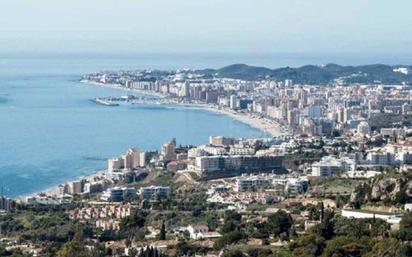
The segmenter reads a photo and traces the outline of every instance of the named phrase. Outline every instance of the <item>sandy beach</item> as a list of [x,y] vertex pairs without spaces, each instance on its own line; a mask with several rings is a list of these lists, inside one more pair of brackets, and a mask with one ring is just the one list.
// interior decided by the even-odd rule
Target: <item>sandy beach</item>
[[271,121],[263,118],[255,117],[249,114],[236,112],[228,109],[217,108],[215,107],[209,106],[208,109],[212,111],[226,115],[231,117],[232,118],[249,125],[264,132],[269,134],[274,137],[288,134],[289,133],[283,130],[282,130],[281,126],[274,121]]
[[195,104],[181,103],[183,104],[176,103],[175,105],[190,108],[197,108],[221,114],[226,115],[232,118],[248,125],[252,127],[260,130],[265,133],[267,133],[274,137],[278,136],[289,135],[289,132],[282,129],[281,125],[274,121],[258,117],[252,115],[247,113],[237,112],[228,108],[220,107],[212,105],[205,104],[201,104],[193,103]]
[[[274,121],[254,116],[250,114],[238,112],[234,111],[230,109],[216,106],[212,105],[196,103],[179,103],[170,103],[173,105],[177,105],[190,108],[198,108],[222,114],[226,115],[230,117],[246,124],[252,127],[260,130],[265,133],[267,133],[274,137],[284,135],[288,135],[288,132],[281,128],[280,124],[279,124]],[[84,80],[80,82],[99,86],[118,89],[126,91],[130,91],[164,98],[168,96],[161,93],[143,90],[133,89],[128,89],[119,84],[108,84],[100,83],[93,81]]]
[[26,202],[27,197],[28,198],[33,197],[44,194],[44,195],[52,197],[56,197],[60,195],[59,190],[59,186],[62,185],[73,182],[82,180],[93,181],[98,178],[104,176],[109,171],[105,170],[98,170],[100,171],[95,171],[88,175],[86,175],[67,181],[61,183],[45,189],[38,192],[32,193],[28,195],[23,195],[16,198]]
[[[172,102],[164,104],[166,105],[177,106],[185,108],[196,108],[221,114],[226,115],[234,119],[260,130],[266,134],[268,134],[273,137],[285,135],[289,135],[289,132],[284,130],[279,124],[274,121],[255,116],[251,114],[239,112],[226,108],[213,105],[198,103],[187,103]],[[107,84],[95,82],[94,81],[82,80],[81,83],[102,87],[112,88],[126,91],[130,91],[162,98],[168,97],[166,95],[156,92],[133,89],[127,89],[119,84]],[[54,196],[58,195],[59,185],[56,185],[39,192],[24,196],[18,197],[22,199],[28,197],[43,194],[50,196]],[[84,179],[91,181],[95,178],[104,175],[108,170],[102,170],[100,171],[94,171],[92,174],[84,176],[62,183],[63,184]],[[146,104],[150,104],[149,100]]]

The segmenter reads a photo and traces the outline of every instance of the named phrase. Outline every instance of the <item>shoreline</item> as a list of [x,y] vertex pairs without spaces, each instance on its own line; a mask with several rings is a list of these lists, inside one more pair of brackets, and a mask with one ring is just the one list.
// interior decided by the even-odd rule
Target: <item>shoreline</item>
[[126,92],[129,91],[138,93],[146,95],[157,96],[155,97],[163,98],[167,97],[166,95],[156,92],[149,91],[137,89],[131,89],[123,87],[121,84],[106,83],[102,83],[94,81],[86,80],[81,80],[78,82],[85,84],[94,85],[92,86],[97,86],[105,88],[109,88],[118,90],[122,90]]
[[[288,131],[284,131],[280,125],[274,121],[268,121],[267,119],[255,117],[249,114],[236,112],[229,109],[202,103],[169,103],[170,106],[174,105],[185,108],[195,108],[227,116],[235,120],[245,124],[251,127],[259,130],[265,134],[269,134],[273,137],[289,135]],[[40,191],[25,195],[17,196],[16,199],[21,199],[25,202],[27,198],[38,196],[43,194],[52,197],[58,196],[58,187],[61,185],[85,179],[87,180],[91,180],[99,176],[105,175],[108,170],[100,170],[98,171],[92,171],[91,174],[82,176],[75,179],[63,182]],[[146,95],[155,96],[161,98],[165,98],[168,96],[157,92],[135,89],[128,89],[119,84],[108,84],[85,80],[81,80],[80,83],[82,83],[102,87],[126,91],[130,91]]]
[[225,108],[221,108],[211,105],[206,104],[186,103],[175,103],[169,105],[173,105],[186,108],[199,109],[227,116],[235,120],[245,124],[251,127],[259,130],[265,134],[269,134],[273,137],[290,135],[289,133],[283,129],[282,129],[280,124],[279,124],[274,121],[269,121],[264,118],[253,117],[252,115],[245,113],[241,113]]
[[[226,108],[221,108],[212,105],[200,103],[174,103],[169,105],[175,105],[183,107],[192,108],[198,108],[216,113],[222,114],[232,118],[243,123],[261,131],[265,134],[267,133],[274,137],[279,136],[288,135],[291,133],[282,129],[281,125],[274,121],[269,121],[264,118],[253,117],[252,115],[246,113],[242,113],[236,112]],[[167,96],[161,93],[143,90],[135,89],[128,89],[119,84],[109,84],[101,83],[93,81],[86,80],[82,80],[79,82],[98,86],[135,92],[143,94],[157,96],[157,97],[166,98]]]
[[28,198],[32,197],[36,197],[41,195],[45,195],[47,197],[53,197],[64,196],[59,194],[59,186],[67,184],[73,182],[84,180],[90,181],[98,177],[106,175],[106,173],[109,171],[105,170],[95,170],[90,173],[91,174],[85,175],[79,176],[79,177],[68,180],[65,181],[53,186],[47,187],[47,188],[37,192],[30,193],[26,195],[22,195],[15,197],[15,199],[19,199],[22,201],[26,202]]
[[261,131],[266,134],[267,133],[274,137],[288,135],[288,133],[282,130],[281,125],[273,121],[268,121],[267,119],[255,117],[249,114],[244,113],[234,112],[228,109],[222,108],[218,108],[214,106],[207,105],[200,108],[210,111],[228,116],[235,120],[239,121]]

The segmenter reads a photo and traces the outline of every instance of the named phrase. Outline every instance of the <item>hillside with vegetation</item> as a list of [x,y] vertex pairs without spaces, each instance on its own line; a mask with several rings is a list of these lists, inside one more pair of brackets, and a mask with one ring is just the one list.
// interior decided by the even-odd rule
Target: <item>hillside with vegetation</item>
[[355,83],[370,84],[374,83],[393,84],[412,83],[412,75],[394,71],[396,69],[400,67],[411,69],[412,66],[394,66],[379,64],[356,66],[343,66],[335,64],[319,65],[307,65],[297,68],[287,67],[275,69],[271,69],[264,67],[257,67],[244,64],[234,64],[218,69],[212,69],[200,70],[197,72],[207,75],[213,75],[220,78],[227,78],[247,80],[261,80],[265,79],[280,80],[292,79],[295,83],[306,84],[327,84],[339,81],[343,83]]

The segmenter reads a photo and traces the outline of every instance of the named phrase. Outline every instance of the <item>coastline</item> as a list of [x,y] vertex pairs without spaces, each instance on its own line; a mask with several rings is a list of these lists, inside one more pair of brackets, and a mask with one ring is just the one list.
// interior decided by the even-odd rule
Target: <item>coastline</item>
[[122,90],[126,92],[128,91],[135,92],[140,94],[147,95],[155,96],[160,98],[164,98],[167,97],[163,94],[156,92],[149,91],[137,89],[131,89],[123,87],[121,84],[105,83],[101,83],[93,81],[87,80],[81,80],[78,82],[85,84],[107,88]]
[[248,125],[252,127],[260,130],[266,134],[267,133],[274,137],[281,136],[289,134],[282,130],[281,126],[277,123],[263,118],[253,117],[252,115],[244,113],[235,112],[225,108],[217,108],[213,106],[207,105],[200,108],[206,109],[213,112],[221,114],[226,115],[236,120]]
[[[261,131],[266,134],[267,133],[273,137],[286,135],[290,134],[288,132],[281,128],[281,125],[274,121],[271,121],[263,118],[255,117],[250,114],[242,113],[231,110],[226,108],[222,108],[215,106],[206,104],[194,103],[173,103],[173,105],[176,105],[189,108],[198,108],[209,111],[225,115],[250,126]],[[156,96],[162,98],[166,98],[167,96],[163,94],[156,92],[149,91],[136,89],[128,89],[119,84],[109,84],[101,83],[93,81],[86,80],[82,80],[79,82],[93,85],[98,86],[135,92],[143,94]]]
[[91,174],[81,176],[70,180],[65,181],[56,185],[49,187],[43,190],[25,195],[17,196],[16,199],[19,199],[26,202],[27,198],[34,197],[42,195],[44,195],[48,197],[56,197],[60,196],[59,191],[59,186],[69,183],[74,182],[81,180],[84,180],[91,181],[95,179],[105,175],[109,171],[105,170],[96,170],[89,173]]
[[221,108],[211,105],[206,104],[190,103],[175,103],[171,104],[181,107],[190,108],[196,108],[220,114],[225,115],[233,119],[241,122],[252,127],[261,131],[266,134],[270,134],[272,137],[283,136],[290,134],[281,128],[281,125],[274,121],[270,121],[266,119],[252,116],[252,115],[246,113],[242,113],[231,110],[227,108]]
[[[281,125],[273,121],[253,116],[250,114],[237,112],[227,108],[220,108],[220,107],[207,104],[197,103],[172,103],[168,105],[174,105],[186,108],[196,108],[227,116],[231,118],[261,131],[265,134],[268,134],[273,137],[289,135],[289,133],[281,128]],[[51,197],[55,197],[59,195],[59,187],[60,185],[84,179],[90,181],[100,176],[104,176],[107,170],[102,170],[98,171],[92,171],[91,174],[82,176],[75,179],[63,182],[40,191],[29,194],[16,197],[18,199],[22,199],[24,202],[27,198],[42,195],[44,195]],[[81,80],[80,83],[82,83],[96,86],[134,92],[146,95],[155,96],[161,98],[165,98],[168,96],[157,92],[135,89],[127,89],[119,84],[108,84],[85,80]]]

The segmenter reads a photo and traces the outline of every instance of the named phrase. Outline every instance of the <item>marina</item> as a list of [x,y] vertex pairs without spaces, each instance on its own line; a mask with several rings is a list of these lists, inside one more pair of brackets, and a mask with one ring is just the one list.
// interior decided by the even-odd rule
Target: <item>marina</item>
[[95,98],[91,99],[91,101],[97,104],[98,104],[106,106],[119,106],[119,104],[115,103],[111,100],[110,100],[103,98]]

